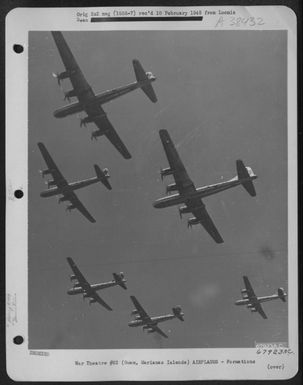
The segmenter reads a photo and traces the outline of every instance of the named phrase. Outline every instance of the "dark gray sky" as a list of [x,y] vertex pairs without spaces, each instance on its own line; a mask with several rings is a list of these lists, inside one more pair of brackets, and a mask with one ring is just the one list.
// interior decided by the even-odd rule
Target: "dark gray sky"
[[[103,106],[110,120],[134,157],[126,161],[104,137],[92,143],[89,135],[95,127],[80,128],[77,114],[60,120],[53,117],[53,110],[64,105],[63,94],[51,74],[64,68],[50,32],[31,32],[29,40],[29,348],[185,348],[252,347],[255,342],[287,342],[287,306],[278,300],[263,305],[269,320],[263,320],[260,316],[234,304],[243,286],[242,275],[248,275],[257,295],[273,294],[280,285],[287,290],[287,91],[286,85],[287,35],[282,31],[134,31],[130,32],[65,32],[64,36],[84,74],[96,93],[127,84],[135,79],[131,62],[133,58],[139,59],[146,70],[151,70],[157,78],[154,87],[159,102],[153,105],[140,89]],[[235,161],[240,158],[259,176],[255,183],[257,198],[251,198],[242,187],[238,187],[205,199],[204,203],[225,241],[224,245],[217,245],[200,225],[188,231],[185,218],[181,221],[176,207],[159,210],[152,207],[153,201],[164,195],[165,187],[159,176],[159,168],[168,166],[158,132],[162,127],[168,130],[191,177],[198,187],[236,176]],[[40,199],[39,193],[46,187],[38,171],[46,167],[37,146],[38,141],[43,141],[68,182],[94,176],[93,163],[110,169],[113,191],[107,191],[103,185],[97,184],[78,191],[77,196],[98,221],[92,225],[79,212],[65,213],[64,204],[58,205],[57,198]],[[123,271],[128,281],[128,292],[116,287],[98,292],[115,311],[109,312],[97,305],[91,306],[79,296],[68,296],[70,269],[66,261],[67,256],[72,257],[90,283],[112,280],[112,272]],[[166,340],[127,326],[133,307],[128,295],[135,295],[150,315],[167,314],[174,305],[180,305],[185,313],[185,323],[174,320],[160,325],[170,338]],[[68,79],[62,83],[66,91],[71,88]],[[172,183],[172,178],[168,177],[165,182]]]

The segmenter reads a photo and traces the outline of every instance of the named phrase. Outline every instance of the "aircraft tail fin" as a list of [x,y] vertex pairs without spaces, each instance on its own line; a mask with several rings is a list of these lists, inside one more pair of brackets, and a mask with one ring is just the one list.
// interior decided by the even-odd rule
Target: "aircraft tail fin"
[[106,168],[105,167],[102,171],[98,165],[94,165],[94,167],[97,177],[101,183],[103,183],[107,189],[111,190],[112,188],[108,180],[109,176],[110,178],[109,170]]
[[127,288],[126,283],[125,285],[126,280],[124,279],[124,275],[121,271],[118,275],[118,273],[113,273],[113,276],[116,283],[121,287],[126,290]]
[[280,299],[284,302],[286,302],[286,298],[287,294],[285,292],[283,288],[278,288],[278,295]]
[[136,78],[138,83],[144,83],[140,86],[142,90],[152,102],[155,103],[157,102],[157,97],[151,84],[151,82],[155,81],[156,79],[154,75],[150,72],[145,72],[139,60],[135,59],[133,61],[133,65]]
[[252,196],[256,196],[256,193],[252,180],[256,179],[257,177],[254,173],[250,167],[245,167],[245,166],[242,160],[237,160],[236,165],[237,169],[238,179],[241,181],[242,185],[248,193]]
[[181,307],[179,306],[174,307],[172,308],[174,316],[180,320],[180,321],[184,321],[184,312],[183,314]]

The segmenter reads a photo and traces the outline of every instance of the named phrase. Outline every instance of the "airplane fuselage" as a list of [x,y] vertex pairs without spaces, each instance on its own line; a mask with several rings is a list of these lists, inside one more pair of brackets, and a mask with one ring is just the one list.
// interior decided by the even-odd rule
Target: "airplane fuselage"
[[[90,285],[90,286],[93,291],[97,291],[103,289],[111,287],[118,285],[116,281],[110,281],[110,282],[94,284]],[[70,295],[83,294],[84,292],[83,288],[81,287],[75,287],[70,289],[66,292]]]
[[248,178],[239,180],[238,177],[236,177],[228,181],[202,187],[197,188],[191,192],[184,194],[175,194],[168,196],[163,197],[156,200],[153,205],[156,208],[163,208],[177,205],[188,202],[187,200],[198,198],[203,198],[237,186],[242,184],[243,182],[252,180],[257,178],[253,176]]
[[[270,296],[256,297],[255,302],[262,303],[265,302],[273,300],[280,298],[279,295],[275,294],[274,294]],[[241,299],[236,301],[235,304],[238,305],[246,305],[255,303],[252,301],[247,298],[243,299]]]
[[88,179],[80,181],[72,182],[63,187],[53,187],[40,193],[41,198],[42,197],[49,197],[61,194],[68,193],[69,191],[73,191],[90,185],[96,183],[100,181],[100,179],[96,177],[93,177]]
[[84,111],[89,112],[85,111],[91,106],[95,104],[100,105],[107,103],[117,98],[137,89],[140,88],[146,84],[150,84],[155,79],[150,79],[140,82],[134,82],[124,86],[103,92],[95,95],[91,92],[88,92],[86,97],[81,98],[82,100],[78,102],[72,103],[68,105],[58,109],[54,113],[55,118],[61,118]]
[[176,316],[172,314],[170,314],[166,315],[153,317],[150,317],[152,322],[147,323],[142,320],[134,320],[129,322],[128,325],[128,326],[133,327],[135,327],[147,325],[157,325],[158,323],[173,319],[174,318],[176,318]]

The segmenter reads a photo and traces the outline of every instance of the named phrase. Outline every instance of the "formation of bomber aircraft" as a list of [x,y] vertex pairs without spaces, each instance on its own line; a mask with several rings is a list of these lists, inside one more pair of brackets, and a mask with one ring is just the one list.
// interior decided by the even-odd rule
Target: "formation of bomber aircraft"
[[287,294],[285,292],[283,288],[278,288],[277,293],[272,295],[259,297],[256,296],[247,276],[243,276],[245,288],[241,290],[242,298],[234,303],[237,305],[244,305],[253,312],[258,312],[264,319],[268,319],[266,315],[262,308],[261,303],[271,301],[276,299],[280,299],[284,302],[286,302],[286,298]]
[[[104,283],[90,284],[85,278],[71,257],[67,257],[67,260],[73,272],[69,279],[73,282],[73,287],[67,291],[67,294],[74,295],[82,294],[83,299],[89,298],[89,304],[98,303],[110,311],[113,310],[96,292],[100,290],[115,286],[119,286],[126,290],[126,281],[123,272],[117,273],[113,273],[113,280],[109,282]],[[163,322],[177,317],[179,320],[184,321],[184,314],[179,305],[173,308],[173,314],[164,315],[155,317],[150,317],[143,308],[135,297],[131,295],[131,299],[136,309],[130,313],[135,316],[135,319],[127,324],[131,327],[143,326],[143,330],[147,330],[150,333],[156,332],[167,339],[169,337],[156,325],[160,322]]]
[[[61,118],[84,111],[88,115],[81,119],[80,126],[85,126],[90,123],[94,123],[98,129],[92,132],[91,140],[100,136],[105,135],[112,144],[126,160],[132,156],[108,119],[102,105],[121,96],[139,88],[144,92],[153,103],[158,102],[152,84],[157,78],[150,72],[146,72],[138,60],[133,60],[133,64],[136,81],[127,85],[98,94],[95,94],[85,78],[61,32],[51,32],[65,68],[63,72],[53,74],[60,86],[62,80],[69,79],[73,88],[65,93],[65,98],[70,104],[56,110],[53,115],[57,118]],[[188,218],[188,228],[200,223],[217,244],[225,242],[216,227],[207,211],[202,199],[206,197],[240,185],[253,197],[257,195],[253,183],[257,177],[250,167],[246,167],[241,159],[236,161],[237,175],[233,178],[223,182],[196,188],[189,176],[179,156],[175,146],[167,130],[161,129],[159,134],[169,165],[160,171],[161,178],[172,175],[175,182],[166,186],[166,196],[158,199],[152,204],[156,208],[164,208],[178,205],[181,220],[183,214],[192,213],[194,217]],[[46,191],[41,192],[41,197],[49,197],[57,195],[62,195],[57,202],[70,201],[66,209],[70,211],[77,208],[91,223],[97,222],[79,200],[74,191],[98,182],[102,182],[108,190],[112,189],[108,180],[110,176],[107,167],[102,170],[94,164],[96,176],[88,179],[70,183],[63,176],[43,143],[37,144],[48,169],[41,170],[42,176],[51,175],[52,179],[46,182],[48,187]],[[113,310],[100,296],[96,291],[115,286],[119,286],[126,290],[126,280],[123,273],[113,273],[113,280],[108,282],[92,284],[88,282],[71,257],[67,257],[67,261],[73,273],[70,278],[74,286],[67,291],[67,295],[82,295],[84,299],[89,297],[89,304],[98,303],[109,311]],[[158,327],[158,323],[176,318],[184,322],[184,314],[180,306],[172,307],[172,314],[157,316],[149,316],[135,296],[130,296],[131,300],[135,308],[130,314],[135,318],[128,323],[128,327],[141,327],[149,333],[157,333],[166,338],[169,337]],[[279,298],[284,302],[287,295],[283,288],[279,288],[277,293],[269,296],[257,297],[254,292],[248,278],[244,276],[245,289],[241,289],[242,299],[236,301],[235,305],[244,305],[253,312],[258,312],[265,320],[267,317],[262,308],[261,303]],[[70,99],[76,97],[79,101],[70,103]]]

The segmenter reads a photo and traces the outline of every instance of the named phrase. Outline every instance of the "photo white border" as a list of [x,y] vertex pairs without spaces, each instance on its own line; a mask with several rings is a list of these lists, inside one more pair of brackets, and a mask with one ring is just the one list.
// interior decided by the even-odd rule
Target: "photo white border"
[[[196,7],[118,7],[60,8],[17,8],[9,12],[6,18],[6,210],[6,324],[7,372],[12,379],[22,381],[89,381],[148,380],[152,381],[165,380],[195,380],[286,379],[294,376],[298,369],[298,315],[297,250],[298,246],[297,231],[297,39],[296,15],[291,9],[284,6],[252,6],[246,7],[220,6]],[[288,81],[288,255],[288,313],[289,347],[294,354],[264,356],[256,354],[257,348],[241,349],[171,349],[71,350],[58,350],[32,351],[37,354],[32,354],[28,349],[28,227],[27,219],[28,175],[28,32],[58,30],[62,31],[159,30],[208,30],[215,29],[220,16],[205,16],[205,10],[219,10],[236,11],[235,17],[262,17],[263,25],[231,27],[230,16],[223,15],[225,21],[216,28],[223,30],[288,30],[288,57],[287,61]],[[117,9],[128,11],[135,10],[138,16],[139,10],[169,10],[174,12],[196,10],[202,10],[203,21],[110,22],[94,23],[77,23],[77,12],[112,12]],[[122,365],[123,360],[136,361],[142,360],[218,360],[218,365],[153,365],[148,366]],[[75,361],[102,361],[119,360],[119,366],[75,366]],[[256,365],[225,364],[227,360],[256,360]],[[14,43],[23,45],[24,53],[16,54],[13,50]],[[24,343],[20,345],[13,344],[13,338],[17,335],[24,337]],[[20,199],[15,198],[14,192],[18,188],[24,192],[24,197]],[[283,365],[283,370],[269,370],[268,365],[278,366]]]

